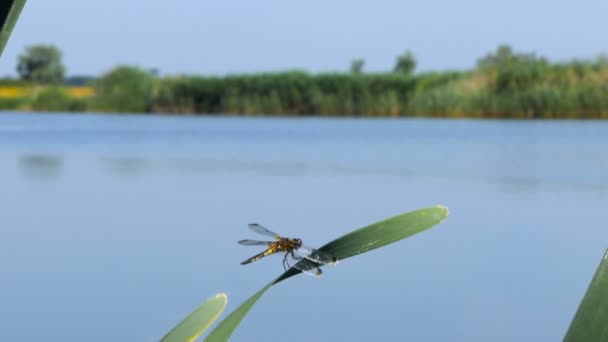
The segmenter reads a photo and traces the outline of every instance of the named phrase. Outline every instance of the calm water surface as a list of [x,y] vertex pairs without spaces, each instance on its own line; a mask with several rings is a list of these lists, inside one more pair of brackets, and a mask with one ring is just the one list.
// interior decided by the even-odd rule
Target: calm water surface
[[238,263],[258,251],[235,244],[238,239],[254,238],[246,223],[259,222],[288,236],[301,237],[308,245],[320,245],[353,229],[402,212],[439,204],[449,206],[451,215],[443,224],[414,237],[327,268],[322,280],[300,275],[273,288],[261,299],[234,334],[232,341],[259,341],[271,335],[289,335],[289,341],[341,340],[363,341],[560,341],[608,243],[606,212],[608,200],[608,122],[553,122],[416,120],[286,119],[14,114],[0,113],[0,341],[156,341],[202,301],[220,291],[229,293],[229,312],[282,271],[280,257],[272,257],[244,267]]

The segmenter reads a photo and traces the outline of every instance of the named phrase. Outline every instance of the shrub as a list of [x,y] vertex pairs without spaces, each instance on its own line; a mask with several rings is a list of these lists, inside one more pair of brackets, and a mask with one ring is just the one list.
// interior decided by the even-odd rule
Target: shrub
[[88,108],[88,100],[85,98],[79,98],[71,96],[69,92],[64,87],[56,86],[52,86],[43,89],[38,93],[30,103],[29,106],[32,110],[43,111],[52,111],[75,112],[85,112]]
[[154,79],[153,75],[149,72],[134,66],[120,66],[113,69],[99,78],[95,83],[95,95],[92,100],[92,108],[95,110],[117,112],[147,112],[150,110],[152,90]]

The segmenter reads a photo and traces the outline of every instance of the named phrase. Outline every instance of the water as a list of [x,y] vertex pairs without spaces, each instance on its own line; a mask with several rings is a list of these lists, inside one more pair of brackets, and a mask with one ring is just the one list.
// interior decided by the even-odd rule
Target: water
[[238,239],[256,238],[245,226],[255,221],[288,236],[301,237],[308,245],[320,245],[351,230],[405,211],[440,204],[450,207],[450,217],[440,225],[417,236],[343,262],[327,270],[321,280],[299,275],[269,290],[234,333],[232,341],[258,341],[271,336],[288,336],[289,341],[331,340],[368,341],[560,341],[608,243],[605,214],[608,197],[608,122],[429,120],[286,119],[14,114],[0,113],[0,340],[7,341],[146,341],[157,340],[202,301],[219,292],[229,293],[228,312],[282,272],[280,257],[273,257],[245,266],[238,264],[259,250],[235,244]]

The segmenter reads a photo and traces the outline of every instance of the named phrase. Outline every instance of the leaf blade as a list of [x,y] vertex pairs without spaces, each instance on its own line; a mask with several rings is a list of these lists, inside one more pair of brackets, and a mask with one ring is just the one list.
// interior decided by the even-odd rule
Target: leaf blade
[[161,339],[162,342],[173,342],[194,341],[204,332],[208,329],[211,324],[221,315],[227,303],[227,294],[221,293],[208,299],[185,318]]
[[273,281],[253,295],[231,313],[221,322],[217,325],[203,341],[206,342],[222,342],[227,341],[244,317],[265,292],[273,285]]
[[1,56],[5,46],[8,41],[11,34],[20,14],[22,10],[25,5],[26,0],[9,0],[0,5],[0,56]]
[[[372,224],[349,233],[326,244],[318,250],[329,254],[341,260],[396,242],[430,228],[446,219],[449,214],[448,208],[443,206],[434,206],[436,207],[425,208],[398,215]],[[275,284],[300,273],[296,268],[290,268],[274,282]]]
[[564,342],[585,342],[608,341],[608,249],[604,255],[578,308],[564,339]]

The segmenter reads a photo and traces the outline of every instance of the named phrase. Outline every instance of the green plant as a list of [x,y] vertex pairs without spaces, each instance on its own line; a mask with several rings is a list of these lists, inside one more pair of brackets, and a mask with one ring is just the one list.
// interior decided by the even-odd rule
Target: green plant
[[[361,254],[405,238],[425,230],[443,221],[448,216],[448,208],[441,206],[421,209],[390,218],[351,232],[322,246],[319,250],[335,257],[340,261],[356,255]],[[227,341],[240,322],[253,306],[270,287],[302,272],[296,268],[292,267],[269,283],[238,307],[229,315],[206,337],[204,341],[211,342]],[[300,262],[311,262],[306,259]]]
[[27,0],[6,0],[1,2],[0,7],[0,57],[10,36],[20,14]]
[[417,62],[415,57],[413,53],[409,50],[402,54],[403,55],[398,56],[393,70],[396,73],[400,73],[406,75],[411,75],[414,71],[416,67]]
[[95,95],[92,101],[92,105],[93,109],[102,111],[123,112],[136,112],[140,113],[149,111],[150,108],[154,77],[150,72],[134,66],[120,66],[113,69],[99,78],[95,83]]
[[39,111],[70,111],[72,103],[72,99],[63,87],[50,86],[40,91],[35,97],[31,103],[31,109]]
[[566,342],[591,342],[608,341],[608,249],[603,256],[592,280],[582,300],[563,341]]
[[19,97],[17,98],[0,98],[0,110],[16,110],[21,108],[21,107],[26,105],[30,100],[28,97]]
[[53,45],[34,45],[26,48],[25,52],[18,57],[17,71],[22,79],[30,82],[42,84],[58,84],[63,82],[65,74],[65,68],[61,61],[62,54],[60,50]]
[[363,72],[363,68],[365,64],[365,63],[364,59],[358,58],[351,61],[350,70],[350,72],[356,74],[360,74]]
[[161,339],[161,342],[173,342],[194,341],[221,315],[227,303],[227,295],[222,293],[209,299],[197,308]]

